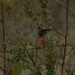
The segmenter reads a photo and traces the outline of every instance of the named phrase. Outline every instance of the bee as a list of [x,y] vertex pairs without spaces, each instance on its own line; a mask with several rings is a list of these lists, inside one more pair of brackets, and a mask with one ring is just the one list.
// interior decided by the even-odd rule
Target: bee
[[42,27],[39,31],[39,36],[41,37],[45,36],[47,32],[53,30],[51,29],[42,29]]

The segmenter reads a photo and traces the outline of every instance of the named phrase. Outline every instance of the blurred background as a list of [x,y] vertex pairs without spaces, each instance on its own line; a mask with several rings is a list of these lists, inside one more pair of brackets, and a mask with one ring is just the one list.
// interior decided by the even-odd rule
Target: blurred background
[[[28,38],[35,42],[36,40],[36,31],[37,27],[36,29],[36,24],[32,19],[25,15],[25,11],[22,9],[25,8],[25,0],[3,0],[4,6],[4,20],[5,28],[6,42],[9,43],[8,49],[11,49],[13,41],[11,40],[15,38],[15,40],[17,36],[18,37],[21,39],[25,39],[24,40]],[[51,24],[56,30],[63,34],[65,34],[66,24],[66,0],[47,0],[49,1],[48,3],[48,7],[45,11],[43,15],[44,16],[45,16],[47,12],[47,16],[48,16],[52,17],[52,21]],[[75,0],[70,0],[69,3],[69,26],[68,39],[68,43],[74,44],[75,42],[75,12],[74,14],[75,10]],[[40,13],[41,8],[39,6],[38,0],[30,0],[32,6],[35,11],[35,12]],[[60,38],[61,41],[60,42],[61,44],[64,43],[64,38],[59,35],[59,34],[53,31],[54,32],[50,32],[46,35],[49,36],[51,36],[49,35],[56,37],[56,38]],[[0,23],[0,42],[2,39],[2,26],[1,22]],[[3,59],[1,58],[0,57],[1,61],[0,59],[0,65],[2,66]],[[25,74],[21,74],[24,75],[28,75],[28,72],[30,71],[26,71],[26,72],[22,72]],[[0,6],[0,21],[1,21],[1,5]],[[8,8],[9,4],[10,6],[12,3],[12,8]],[[72,55],[71,54],[70,58],[73,58],[75,57]],[[74,60],[72,59],[72,63],[74,63],[75,59]],[[68,48],[68,52],[69,50],[71,48]],[[1,69],[0,72],[0,73],[2,73]],[[3,74],[1,74],[0,74],[1,75]],[[27,74],[26,73],[27,72]]]

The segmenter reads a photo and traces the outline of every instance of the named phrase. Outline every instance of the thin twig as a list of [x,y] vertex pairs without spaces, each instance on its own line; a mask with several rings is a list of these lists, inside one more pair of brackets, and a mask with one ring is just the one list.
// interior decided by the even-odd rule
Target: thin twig
[[[66,45],[53,45],[55,46],[51,46],[54,47],[63,47]],[[29,48],[26,50],[35,50],[37,48],[33,47],[35,48]],[[75,46],[75,44],[67,44],[66,46]],[[45,47],[37,47],[38,50],[41,50]],[[5,51],[8,53],[12,53],[14,51]],[[3,53],[3,52],[2,51],[2,53]]]
[[[10,62],[11,62],[11,60],[7,58],[5,58],[6,60]],[[0,55],[0,57],[4,58],[2,55]]]
[[68,8],[69,0],[67,0],[67,4],[66,11],[66,29],[65,40],[64,53],[62,66],[62,73],[63,73],[65,61],[65,57],[67,48],[67,42],[68,30]]
[[74,46],[69,53],[64,56],[67,56],[71,54],[71,53],[74,49]]
[[[3,34],[3,42],[5,42],[5,29],[4,22],[4,18],[3,5],[3,1],[1,1],[1,10],[2,18],[2,22]],[[4,75],[5,75],[6,71],[6,58],[5,60],[6,54],[6,49],[7,48],[3,47],[4,51]]]
[[[24,44],[23,46],[23,44],[19,38],[17,36],[17,39],[21,45],[26,51],[28,55],[34,66],[35,66],[35,63],[29,52],[26,48]],[[41,75],[43,74],[39,71],[39,69],[37,65],[37,69],[40,74]]]
[[4,70],[0,65],[0,69],[4,72]]
[[65,37],[65,35],[64,35],[58,31],[51,25],[52,29],[57,33],[62,36]]

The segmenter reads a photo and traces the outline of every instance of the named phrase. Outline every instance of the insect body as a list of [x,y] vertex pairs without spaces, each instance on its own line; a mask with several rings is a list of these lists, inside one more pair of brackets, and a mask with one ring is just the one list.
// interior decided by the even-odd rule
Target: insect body
[[39,34],[40,37],[45,36],[47,32],[47,31],[51,31],[53,29],[40,29]]

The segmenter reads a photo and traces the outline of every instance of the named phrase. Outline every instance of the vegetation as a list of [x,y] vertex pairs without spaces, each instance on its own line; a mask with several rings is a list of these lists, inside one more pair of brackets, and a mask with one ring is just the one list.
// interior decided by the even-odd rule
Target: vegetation
[[[0,69],[3,71],[4,75],[21,75],[22,71],[27,69],[30,70],[30,75],[74,75],[75,70],[74,69],[74,64],[72,64],[70,60],[66,59],[67,56],[71,56],[71,53],[74,52],[74,44],[68,44],[68,38],[69,22],[69,1],[71,0],[66,0],[66,9],[65,16],[66,20],[65,32],[64,34],[57,29],[52,25],[53,19],[54,18],[50,16],[47,11],[49,6],[48,3],[50,2],[47,0],[32,0],[32,3],[31,0],[24,0],[24,8],[22,8],[23,11],[25,15],[25,17],[27,17],[32,20],[34,25],[35,25],[35,29],[36,35],[33,39],[37,40],[35,41],[33,41],[29,36],[29,39],[25,36],[26,39],[20,38],[16,36],[16,39],[10,39],[14,42],[11,45],[11,50],[9,50],[9,44],[6,40],[6,33],[4,13],[6,11],[7,14],[10,10],[12,10],[15,5],[16,5],[17,1],[14,1],[5,7],[4,6],[3,1],[0,1],[1,3],[1,14],[2,32],[3,40],[1,40],[0,45],[0,53],[3,55],[0,55],[0,57],[2,57],[4,61],[4,65],[2,68],[0,65]],[[39,7],[39,11],[38,13],[32,4],[33,3],[34,5],[37,1],[38,9]],[[61,44],[61,40],[62,41],[59,37],[63,37],[64,39],[64,43]],[[73,48],[69,51],[68,50],[67,47],[71,47]],[[52,32],[55,32],[54,37]],[[67,52],[70,52],[68,54],[67,53]],[[46,35],[49,34],[51,35]],[[10,53],[10,57],[9,55]]]

